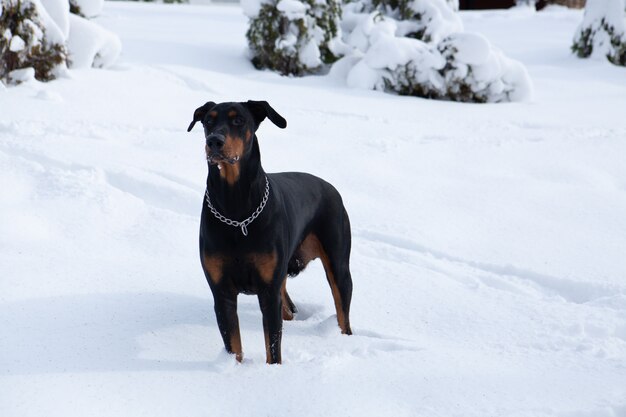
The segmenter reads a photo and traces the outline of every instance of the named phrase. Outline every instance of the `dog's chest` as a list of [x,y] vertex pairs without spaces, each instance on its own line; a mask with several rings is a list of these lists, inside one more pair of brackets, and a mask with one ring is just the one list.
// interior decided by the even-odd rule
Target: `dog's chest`
[[278,262],[278,257],[275,251],[270,252],[254,252],[243,254],[219,254],[205,258],[206,266],[214,283],[221,283],[234,286],[238,292],[250,294],[255,294],[271,283],[277,272]]

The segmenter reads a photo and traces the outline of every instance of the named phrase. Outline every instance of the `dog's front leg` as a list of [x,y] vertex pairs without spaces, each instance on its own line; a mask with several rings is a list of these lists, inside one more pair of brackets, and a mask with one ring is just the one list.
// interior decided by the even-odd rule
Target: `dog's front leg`
[[228,292],[220,291],[220,289],[213,290],[214,300],[214,308],[219,329],[222,336],[225,348],[229,353],[234,354],[237,361],[241,362],[243,358],[242,346],[237,311],[237,294]]
[[281,364],[281,358],[282,318],[282,302],[280,290],[281,285],[273,285],[268,287],[258,295],[259,302],[263,318],[263,325],[265,337],[266,351],[266,362],[269,364]]

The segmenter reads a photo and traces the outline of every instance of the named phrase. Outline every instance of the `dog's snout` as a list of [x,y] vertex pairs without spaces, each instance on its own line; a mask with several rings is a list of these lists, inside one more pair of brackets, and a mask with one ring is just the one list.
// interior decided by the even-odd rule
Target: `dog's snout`
[[212,134],[207,137],[207,146],[213,151],[217,151],[222,149],[224,145],[225,141],[225,137],[223,135],[219,134]]

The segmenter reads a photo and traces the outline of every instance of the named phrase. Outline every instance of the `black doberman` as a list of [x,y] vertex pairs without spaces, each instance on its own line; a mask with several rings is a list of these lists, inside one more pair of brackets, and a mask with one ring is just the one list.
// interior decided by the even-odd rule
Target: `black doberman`
[[352,282],[349,266],[351,243],[350,223],[340,195],[333,186],[321,179],[308,174],[295,172],[266,174],[261,165],[259,146],[256,132],[261,122],[267,117],[279,128],[285,128],[288,122],[265,101],[219,103],[209,102],[195,110],[188,132],[198,121],[203,124],[206,142],[205,149],[208,166],[207,187],[201,216],[200,235],[200,256],[203,269],[214,298],[214,306],[218,325],[226,350],[242,360],[243,356],[237,312],[237,297],[239,293],[257,294],[263,318],[267,363],[281,363],[282,320],[292,320],[297,310],[286,290],[286,276],[294,276],[303,270],[309,261],[318,258],[322,261],[334,300],[339,326],[343,334],[351,334],[349,315],[352,292]]

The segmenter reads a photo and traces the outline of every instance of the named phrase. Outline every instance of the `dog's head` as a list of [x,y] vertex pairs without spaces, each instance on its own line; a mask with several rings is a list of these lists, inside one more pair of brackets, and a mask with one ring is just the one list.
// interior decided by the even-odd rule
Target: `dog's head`
[[285,128],[287,124],[286,120],[281,116],[265,101],[249,101],[245,102],[232,102],[220,103],[208,102],[195,110],[192,121],[186,131],[191,131],[197,122],[201,122],[204,128],[206,157],[210,165],[218,165],[221,169],[224,164],[235,165],[249,154],[254,140],[254,135],[260,124],[265,118],[269,118],[275,125],[281,128]]

